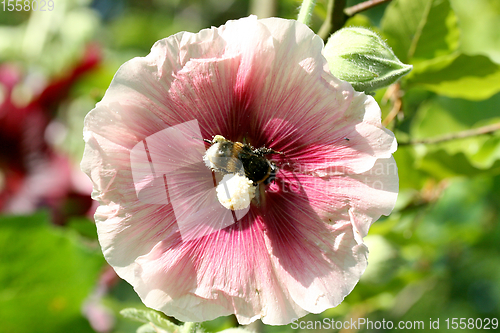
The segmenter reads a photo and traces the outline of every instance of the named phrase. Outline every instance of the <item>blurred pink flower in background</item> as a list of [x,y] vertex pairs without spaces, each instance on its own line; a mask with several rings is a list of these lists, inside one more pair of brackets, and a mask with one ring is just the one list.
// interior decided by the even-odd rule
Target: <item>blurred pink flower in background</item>
[[47,79],[40,75],[28,75],[21,67],[12,63],[0,63],[0,211],[7,213],[29,214],[41,208],[49,208],[54,222],[58,224],[64,224],[70,215],[84,215],[90,210],[92,204],[88,197],[90,190],[87,180],[80,177],[81,172],[75,168],[69,157],[53,147],[47,139],[47,133],[50,129],[50,125],[57,123],[56,118],[58,108],[68,97],[70,90],[81,77],[97,67],[101,60],[101,50],[97,44],[88,44],[80,59],[70,68],[65,69],[64,74],[58,77]]
[[[86,117],[84,132],[86,148],[81,167],[92,179],[94,187],[93,198],[101,203],[95,216],[100,241],[104,255],[119,275],[133,286],[146,305],[184,321],[203,321],[234,313],[242,325],[260,318],[266,324],[285,324],[310,312],[317,313],[338,305],[357,283],[366,266],[368,250],[362,241],[372,222],[392,211],[398,191],[397,168],[391,155],[396,149],[396,141],[392,133],[381,126],[380,109],[372,97],[354,91],[350,85],[333,77],[322,54],[323,41],[306,26],[293,20],[248,17],[196,33],[179,33],[157,42],[148,57],[132,59],[119,69],[103,99]],[[229,226],[188,240],[182,237],[173,203],[139,200],[131,159],[131,151],[139,143],[154,134],[196,120],[202,138],[209,139],[220,134],[229,140],[250,143],[255,147],[267,146],[285,154],[269,157],[279,169],[275,181],[268,185],[260,184],[247,213]],[[193,197],[193,214],[204,204],[206,183],[214,187],[212,178],[204,182],[182,167],[164,177],[183,179],[186,195]],[[165,180],[165,186],[151,187],[153,195],[173,195]],[[178,158],[191,158],[198,154],[202,166],[202,154],[178,149]],[[164,151],[176,149],[172,142],[162,142]],[[214,218],[200,215],[200,220]]]

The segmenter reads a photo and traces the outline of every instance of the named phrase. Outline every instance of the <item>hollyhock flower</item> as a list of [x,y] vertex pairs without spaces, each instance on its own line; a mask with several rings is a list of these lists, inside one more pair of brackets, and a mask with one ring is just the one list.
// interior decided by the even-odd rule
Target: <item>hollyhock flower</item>
[[[105,257],[120,276],[131,284],[146,305],[184,321],[203,321],[234,313],[240,323],[247,324],[259,318],[266,324],[285,324],[310,312],[317,313],[338,305],[357,283],[366,266],[368,250],[362,241],[371,223],[392,211],[398,192],[397,170],[391,154],[397,149],[393,133],[381,127],[380,109],[372,97],[354,91],[350,85],[333,77],[322,54],[323,41],[306,26],[293,20],[248,17],[194,34],[182,32],[157,42],[147,57],[131,59],[119,69],[103,99],[86,117],[84,131],[86,148],[81,166],[94,183],[93,198],[101,202],[95,216],[100,241]],[[237,208],[220,204],[227,199],[215,189],[229,172],[212,172],[203,159],[210,146],[201,139],[211,140],[215,135],[256,148],[266,147],[280,153],[257,155],[277,168],[275,179],[266,183],[238,181],[236,187],[249,194],[250,203]],[[250,165],[236,155],[228,156],[227,168],[237,170]]]

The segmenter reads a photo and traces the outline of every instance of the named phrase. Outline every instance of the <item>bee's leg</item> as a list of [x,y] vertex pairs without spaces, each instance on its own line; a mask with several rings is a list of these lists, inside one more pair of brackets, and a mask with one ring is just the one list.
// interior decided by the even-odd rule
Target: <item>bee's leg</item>
[[284,153],[282,152],[276,151],[270,148],[262,147],[261,147],[254,150],[254,153],[262,155],[273,154],[280,154],[284,155]]

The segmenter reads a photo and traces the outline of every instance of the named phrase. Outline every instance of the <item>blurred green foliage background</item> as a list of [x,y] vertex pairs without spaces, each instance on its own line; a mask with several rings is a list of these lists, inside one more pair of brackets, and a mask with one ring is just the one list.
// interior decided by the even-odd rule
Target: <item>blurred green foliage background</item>
[[[126,307],[143,307],[132,288],[118,278],[106,264],[99,249],[92,213],[96,205],[89,200],[90,184],[77,168],[83,152],[82,130],[84,116],[101,99],[119,65],[133,57],[146,55],[155,41],[183,30],[194,32],[254,13],[260,16],[296,17],[300,3],[296,0],[146,0],[53,0],[53,10],[8,11],[0,2],[0,211],[0,332],[134,332],[139,325],[121,317],[117,312]],[[500,130],[500,88],[500,2],[496,0],[395,0],[349,18],[346,25],[370,27],[384,37],[401,61],[414,65],[414,70],[397,84],[377,92],[375,96],[383,111],[384,122],[397,136],[400,146],[395,155],[400,175],[400,194],[395,212],[373,225],[366,240],[370,249],[369,266],[358,285],[341,305],[318,315],[307,315],[303,320],[367,318],[371,320],[423,321],[428,331],[430,319],[440,321],[439,331],[448,331],[445,320],[449,318],[500,318]],[[326,16],[327,2],[319,0],[310,25],[317,32]],[[209,331],[214,332],[237,325],[233,316],[202,324]],[[270,327],[257,324],[251,328],[263,332],[311,331],[290,326]],[[362,1],[348,0],[347,7]],[[374,331],[361,326],[357,331]]]

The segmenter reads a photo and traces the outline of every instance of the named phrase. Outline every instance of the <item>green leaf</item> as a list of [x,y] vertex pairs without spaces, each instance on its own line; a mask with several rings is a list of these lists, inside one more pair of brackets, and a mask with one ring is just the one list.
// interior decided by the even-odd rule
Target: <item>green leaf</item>
[[448,0],[393,0],[388,7],[382,21],[382,27],[383,35],[387,37],[388,44],[392,46],[394,52],[401,61],[407,63],[415,63],[419,60],[431,59],[435,57],[451,53],[458,48],[459,42],[460,32],[457,25],[457,20],[456,16],[451,8]]
[[420,227],[418,233],[420,237],[428,242],[435,243],[441,246],[449,246],[451,241],[457,241],[461,243],[475,243],[481,235],[482,231],[480,225],[488,220],[487,208],[489,195],[493,184],[490,178],[484,177],[476,177],[472,179],[456,179],[449,183],[449,187],[445,189],[437,202],[430,209]]
[[232,328],[221,331],[218,333],[251,333],[251,331],[245,328],[240,327],[238,328]]
[[460,176],[466,176],[470,177],[478,175],[482,173],[482,171],[472,165],[467,157],[463,152],[451,153],[445,149],[435,147],[438,149],[432,149],[426,152],[421,158],[417,160],[416,165],[418,169],[426,172],[435,179],[442,180],[448,178]]
[[492,135],[486,139],[477,152],[471,156],[473,163],[478,167],[486,169],[489,168],[493,168],[495,163],[500,160],[500,135]]
[[127,318],[140,322],[148,324],[152,324],[169,332],[173,332],[180,329],[180,327],[174,324],[170,321],[157,312],[153,310],[143,310],[132,308],[127,308],[120,311],[120,314]]
[[411,70],[412,66],[401,63],[386,43],[374,32],[368,29],[362,28],[345,28],[338,31],[331,36],[326,45],[323,53],[329,64],[329,68],[333,75],[352,84],[353,88],[358,91],[372,91],[390,85],[406,74]]
[[[410,132],[412,139],[421,139],[438,137],[447,134],[469,129],[494,122],[500,117],[496,109],[495,103],[499,101],[500,96],[497,95],[489,100],[480,102],[474,102],[451,98],[437,96],[424,102],[418,110],[418,114],[413,120],[411,125]],[[483,112],[476,112],[479,110]]]
[[397,273],[400,262],[397,261],[398,254],[397,250],[383,237],[380,235],[369,235],[364,238],[364,242],[370,250],[370,263],[367,267],[361,279],[364,283],[371,284],[380,284],[385,283],[391,279]]
[[400,189],[418,189],[422,188],[424,184],[426,179],[426,175],[416,169],[415,164],[416,157],[412,147],[406,146],[402,146],[393,154],[398,166],[398,171],[400,182]]
[[459,20],[459,25],[462,32],[460,50],[469,55],[477,55],[481,54],[489,57],[498,64],[500,64],[500,32],[500,2],[497,0],[451,0],[451,5],[455,12]]
[[413,120],[410,131],[411,135],[413,139],[429,138],[482,126],[500,121],[500,114],[497,107],[500,103],[500,93],[489,99],[480,102],[437,96],[431,99],[420,106],[417,117]]
[[5,332],[27,333],[36,332],[66,333],[71,332],[93,332],[87,321],[81,314],[82,304],[96,285],[104,260],[99,250],[84,247],[75,233],[51,225],[47,214],[41,213],[31,216],[0,216],[0,316],[1,330]]
[[[418,170],[423,170],[437,178],[443,178],[461,175],[469,176],[487,172],[492,173],[499,171],[500,163],[500,131],[487,135],[481,135],[434,144],[417,147],[418,156],[416,156],[415,166]],[[500,93],[487,100],[476,102],[438,96],[426,102],[419,108],[417,116],[413,119],[410,130],[411,138],[417,139],[433,138],[500,122],[500,115],[497,108],[500,103]]]
[[137,329],[136,333],[163,333],[167,331],[165,331],[155,326],[151,323],[148,323],[141,326]]
[[180,326],[176,325],[167,319],[161,314],[159,312],[152,310],[144,310],[133,308],[127,308],[120,311],[120,314],[125,317],[145,324],[138,328],[137,333],[163,332],[174,333],[198,333],[203,331],[197,323],[187,322]]
[[419,86],[436,93],[450,97],[462,98],[472,100],[483,100],[489,98],[500,91],[500,65],[493,63],[489,58],[480,55],[476,56],[470,56],[456,52],[456,53],[415,64],[413,72],[406,79],[409,88]]

